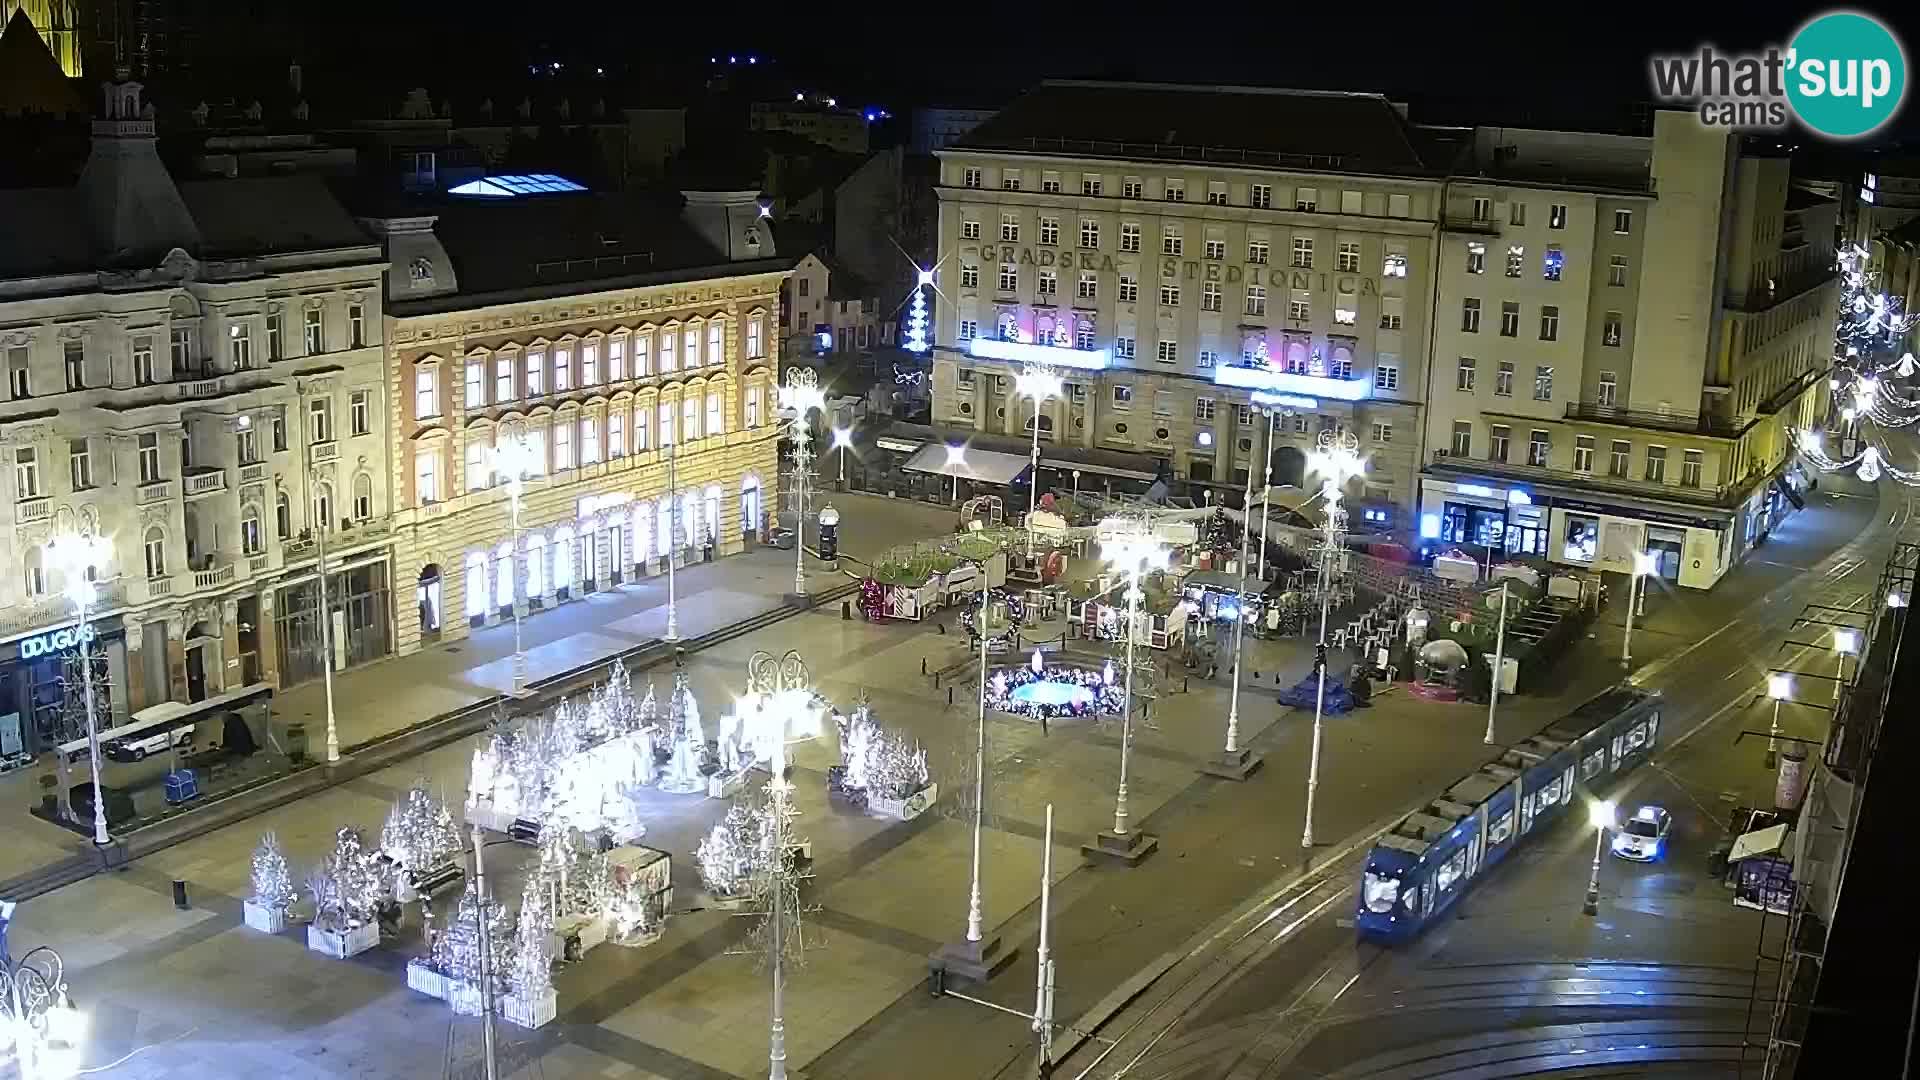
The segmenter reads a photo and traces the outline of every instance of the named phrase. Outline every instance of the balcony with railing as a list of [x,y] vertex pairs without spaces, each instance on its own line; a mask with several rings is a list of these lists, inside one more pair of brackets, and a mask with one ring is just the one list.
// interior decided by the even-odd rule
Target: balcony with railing
[[248,484],[261,482],[265,479],[267,467],[265,463],[259,462],[254,462],[241,465],[240,470],[240,484]]
[[[1628,476],[1619,476],[1597,471],[1581,471],[1478,458],[1453,456],[1447,450],[1435,450],[1431,456],[1428,472],[1442,475],[1467,475],[1534,484],[1553,484],[1580,490],[1714,507],[1727,507],[1737,504],[1745,485],[1716,484],[1692,486],[1656,481],[1638,481]],[[1603,456],[1598,464],[1606,464]]]
[[339,449],[339,443],[333,440],[311,443],[309,454],[311,462],[317,464],[337,460]]
[[1752,421],[1706,414],[1640,410],[1593,402],[1568,402],[1564,418],[1628,427],[1697,435],[1714,438],[1737,438],[1751,426]]
[[52,501],[49,496],[36,496],[21,499],[16,502],[14,518],[17,524],[31,524],[49,520],[53,511]]
[[206,467],[196,467],[185,472],[183,476],[184,495],[188,500],[226,490],[226,473],[225,469]]
[[1442,216],[1442,230],[1448,232],[1487,235],[1498,235],[1501,230],[1500,223],[1490,217],[1482,218],[1467,214],[1449,212]]
[[216,564],[208,562],[203,569],[193,571],[193,586],[196,591],[214,588],[231,583],[235,577],[235,565],[231,562]]

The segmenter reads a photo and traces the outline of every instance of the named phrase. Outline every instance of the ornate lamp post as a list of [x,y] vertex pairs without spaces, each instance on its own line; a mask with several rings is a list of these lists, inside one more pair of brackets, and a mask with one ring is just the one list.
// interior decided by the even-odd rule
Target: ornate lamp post
[[[71,1003],[64,979],[64,964],[58,952],[42,945],[26,952],[17,962],[0,954],[0,1022],[6,1030],[0,1041],[11,1044],[21,1080],[61,1080],[79,1073],[80,1045],[84,1037],[85,1019]],[[8,913],[0,916],[0,927],[9,918],[13,903],[3,904]]]
[[1032,557],[1034,546],[1034,535],[1032,517],[1037,507],[1039,457],[1040,409],[1045,400],[1062,395],[1063,381],[1045,365],[1030,364],[1025,366],[1015,380],[1016,394],[1032,399],[1032,436],[1029,480],[1030,500],[1027,528],[1027,556]]
[[1126,585],[1127,615],[1125,622],[1125,681],[1123,693],[1120,768],[1113,831],[1099,833],[1094,843],[1083,850],[1135,864],[1157,847],[1157,838],[1129,831],[1128,767],[1132,737],[1132,695],[1135,671],[1134,654],[1139,605],[1144,596],[1142,584],[1149,573],[1166,567],[1170,553],[1155,534],[1151,522],[1142,520],[1100,539],[1101,553],[1107,564],[1123,574]]
[[[337,764],[341,755],[334,699],[333,678],[334,657],[328,588],[327,539],[331,526],[332,505],[330,492],[323,514],[316,493],[320,480],[318,467],[312,462],[312,448],[322,434],[332,439],[332,430],[319,431],[309,411],[309,426],[301,440],[309,514],[315,518],[314,530],[317,541],[317,572],[322,668],[327,727],[327,762]],[[302,382],[297,387],[297,392],[304,402],[311,388]]]
[[1634,565],[1630,582],[1629,598],[1623,642],[1622,661],[1623,666],[1631,665],[1631,641],[1633,630],[1633,622],[1636,610],[1643,602],[1644,578],[1657,569],[1657,560],[1647,551],[1635,551],[1634,556]]
[[1792,698],[1793,680],[1790,674],[1775,672],[1768,675],[1767,694],[1773,705],[1765,762],[1767,768],[1771,769],[1777,766],[1779,741],[1781,735],[1780,714],[1781,703]]
[[780,407],[789,414],[792,425],[796,518],[795,541],[796,561],[795,596],[803,605],[807,596],[804,568],[804,537],[806,492],[811,459],[808,412],[824,408],[824,395],[818,385],[817,375],[812,368],[794,367],[788,369],[780,393]]
[[838,451],[839,463],[839,482],[841,489],[845,491],[846,479],[846,461],[847,453],[852,444],[852,432],[850,428],[834,427],[832,431],[832,448]]
[[80,652],[84,706],[93,788],[94,844],[103,847],[111,843],[107,825],[93,675],[90,610],[97,598],[95,579],[111,557],[111,543],[97,534],[66,533],[55,537],[44,546],[46,562],[61,572],[66,597],[75,607],[77,646]]
[[1316,450],[1309,460],[1310,469],[1323,477],[1322,492],[1325,503],[1320,572],[1321,612],[1315,663],[1318,674],[1308,785],[1302,844],[1305,849],[1314,846],[1313,826],[1323,734],[1324,707],[1328,660],[1327,625],[1334,574],[1334,560],[1340,556],[1346,513],[1341,503],[1345,482],[1365,471],[1356,436],[1342,428],[1321,432]]
[[1596,831],[1596,840],[1589,881],[1583,904],[1583,913],[1589,916],[1596,916],[1598,912],[1599,892],[1598,877],[1603,855],[1605,837],[1615,824],[1615,804],[1610,801],[1590,803],[1590,820]]
[[[1216,758],[1202,766],[1201,772],[1234,780],[1245,780],[1261,763],[1239,744],[1239,713],[1244,632],[1247,615],[1246,571],[1248,560],[1248,545],[1252,528],[1250,515],[1253,486],[1253,470],[1249,461],[1242,510],[1242,535],[1238,563],[1239,569],[1234,612],[1235,620],[1231,674],[1230,704],[1224,749]],[[1264,520],[1262,533],[1264,549]]]
[[516,696],[525,695],[527,682],[526,659],[522,637],[522,620],[528,598],[523,595],[523,583],[526,579],[523,566],[526,555],[522,547],[522,503],[526,477],[540,474],[544,463],[539,460],[539,451],[525,433],[517,428],[504,432],[488,455],[489,470],[496,477],[504,476],[510,504],[510,541],[513,554],[509,566],[514,579],[511,585],[514,635],[513,676],[512,692]]
[[980,642],[976,742],[976,758],[969,896],[965,937],[960,942],[947,944],[930,958],[930,965],[937,970],[954,972],[974,981],[985,981],[1012,960],[1013,952],[1001,952],[1001,938],[985,939],[981,879],[981,857],[984,810],[985,739],[987,704],[987,672],[990,637],[988,615],[991,591],[987,560],[979,562],[980,583],[979,633]]

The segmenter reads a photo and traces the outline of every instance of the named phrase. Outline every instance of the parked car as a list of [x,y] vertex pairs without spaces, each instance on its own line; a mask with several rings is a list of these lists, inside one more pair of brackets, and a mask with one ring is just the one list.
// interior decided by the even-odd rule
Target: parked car
[[187,749],[193,741],[194,731],[192,727],[169,730],[145,732],[110,740],[101,746],[103,753],[110,759],[120,762],[140,761],[152,754],[165,752],[171,747]]
[[1672,823],[1671,815],[1661,807],[1649,805],[1642,807],[1616,831],[1612,844],[1614,856],[1633,861],[1650,862],[1661,859]]
[[779,526],[775,526],[767,533],[767,544],[782,550],[792,550],[796,541],[796,535],[794,530]]

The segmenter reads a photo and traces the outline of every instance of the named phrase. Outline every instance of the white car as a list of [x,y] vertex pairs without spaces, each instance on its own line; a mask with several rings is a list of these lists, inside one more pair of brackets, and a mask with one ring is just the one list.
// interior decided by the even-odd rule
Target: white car
[[1670,814],[1661,807],[1649,805],[1640,808],[1632,817],[1621,823],[1613,838],[1612,851],[1616,857],[1633,861],[1652,862],[1663,857],[1672,822]]
[[140,761],[152,754],[164,753],[171,747],[185,748],[192,743],[194,730],[191,726],[172,730],[137,734],[111,740],[102,745],[102,751],[108,758],[121,762]]

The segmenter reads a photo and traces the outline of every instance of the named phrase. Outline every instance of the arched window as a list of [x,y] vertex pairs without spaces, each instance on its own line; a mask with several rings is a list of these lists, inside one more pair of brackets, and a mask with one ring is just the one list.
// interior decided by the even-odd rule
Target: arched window
[[757,535],[762,526],[761,517],[761,482],[758,474],[748,474],[741,480],[740,507],[740,528],[744,534],[749,533]]
[[538,534],[529,534],[524,539],[523,550],[526,568],[526,578],[525,591],[529,598],[545,595],[545,575],[546,550],[544,537]]
[[352,508],[353,518],[358,521],[367,521],[373,517],[373,482],[370,474],[363,472],[356,476],[353,482],[353,504]]
[[275,504],[277,539],[286,540],[291,538],[293,531],[289,498],[284,490],[277,493]]
[[317,484],[314,489],[312,512],[314,525],[319,528],[330,530],[333,519],[333,495],[331,484],[323,481]]
[[31,598],[44,597],[47,593],[47,575],[44,563],[44,552],[38,545],[32,545],[27,548],[25,560],[25,586],[27,595]]
[[1011,312],[1002,312],[998,320],[998,331],[1000,339],[1006,341],[1016,341],[1020,339],[1017,315]]
[[482,551],[474,551],[467,554],[465,568],[465,611],[468,618],[483,617],[487,609],[488,586],[486,554]]
[[260,512],[256,506],[249,504],[243,507],[240,524],[243,552],[249,556],[258,554],[263,550],[264,542]]
[[149,580],[167,576],[165,542],[165,534],[159,526],[152,526],[146,532],[144,538],[144,553],[145,567]]
[[1295,374],[1306,374],[1308,367],[1308,354],[1307,347],[1304,343],[1297,341],[1287,343],[1286,349],[1284,370],[1288,373]]

